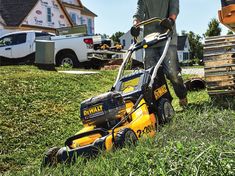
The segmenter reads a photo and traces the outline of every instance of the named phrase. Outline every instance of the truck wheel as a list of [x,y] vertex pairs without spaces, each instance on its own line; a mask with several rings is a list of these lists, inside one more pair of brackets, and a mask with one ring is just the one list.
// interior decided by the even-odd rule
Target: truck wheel
[[115,144],[114,144],[116,148],[123,148],[124,146],[128,146],[135,145],[138,139],[136,135],[133,130],[132,130],[129,128],[123,128],[125,129],[121,129],[116,135],[115,140]]
[[77,57],[73,54],[67,53],[69,54],[63,54],[59,59],[59,65],[61,66],[68,65],[72,67],[78,67],[79,63]]
[[42,164],[42,167],[45,167],[50,166],[48,167],[55,166],[57,163],[57,155],[56,157],[57,152],[61,149],[58,147],[54,147],[50,149],[45,153]]
[[174,110],[169,100],[165,98],[162,98],[159,102],[158,107],[158,111],[157,113],[159,121],[159,124],[164,124],[169,123],[172,119],[174,115]]

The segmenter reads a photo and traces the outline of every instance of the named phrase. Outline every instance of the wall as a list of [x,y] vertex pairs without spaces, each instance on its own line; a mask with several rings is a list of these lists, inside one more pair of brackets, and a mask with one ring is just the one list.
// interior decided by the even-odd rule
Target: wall
[[[128,50],[131,45],[133,42],[133,38],[130,33],[130,31],[129,31],[126,33],[121,37],[120,38],[120,43],[124,46],[124,50]],[[144,50],[138,50],[138,51],[133,53],[133,59],[137,60],[141,62],[143,62]],[[139,40],[142,40],[143,33],[141,33],[140,36]],[[122,57],[125,57],[125,53],[124,56]],[[124,45],[125,43],[125,47]]]
[[13,32],[18,30],[16,29],[4,29],[4,27],[0,22],[0,36],[1,36],[8,33]]
[[[37,4],[31,12],[26,18],[23,23],[25,25],[29,25],[45,27],[54,28],[67,27],[71,26],[64,12],[56,0],[39,0]],[[51,8],[51,14],[52,14],[51,18],[51,22],[48,22],[47,13],[47,9],[50,8]]]
[[176,52],[178,53],[178,58],[179,62],[182,62],[184,60],[183,55],[184,51],[180,51]]
[[[66,7],[66,9],[68,13],[71,17],[71,18],[75,18],[76,25],[80,25],[83,24],[87,25],[88,34],[90,35],[94,35],[95,32],[94,27],[94,17],[89,16],[81,14],[81,11],[79,9],[69,8],[71,7]],[[91,20],[91,24],[88,24],[89,19]],[[74,16],[76,17],[72,17],[72,13]]]
[[[94,27],[95,23],[94,25],[94,17],[89,16],[85,15],[82,15],[82,24],[86,24],[87,25],[88,35],[94,35],[95,32]],[[91,24],[89,24],[89,19],[91,22]]]

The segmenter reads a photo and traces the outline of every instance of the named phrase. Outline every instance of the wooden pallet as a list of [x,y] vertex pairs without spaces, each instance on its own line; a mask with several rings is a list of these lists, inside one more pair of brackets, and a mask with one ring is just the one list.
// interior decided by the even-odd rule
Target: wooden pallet
[[204,49],[204,53],[205,73],[205,79],[209,95],[235,95],[235,35],[230,35],[228,36],[223,36],[207,38],[205,42]]
[[224,64],[226,65],[218,66],[205,67],[205,74],[210,73],[222,73],[226,72],[230,74],[230,72],[234,72],[233,71],[235,72],[235,64]]

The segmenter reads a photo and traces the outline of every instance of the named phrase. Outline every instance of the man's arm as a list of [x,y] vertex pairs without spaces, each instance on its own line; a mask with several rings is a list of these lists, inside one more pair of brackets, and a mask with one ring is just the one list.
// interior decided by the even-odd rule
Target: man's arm
[[169,18],[170,18],[175,21],[179,13],[179,0],[170,0],[169,5]]
[[133,17],[133,19],[134,21],[133,20],[134,25],[135,25],[144,20],[145,12],[145,5],[144,0],[138,0],[137,4],[137,8],[136,12]]

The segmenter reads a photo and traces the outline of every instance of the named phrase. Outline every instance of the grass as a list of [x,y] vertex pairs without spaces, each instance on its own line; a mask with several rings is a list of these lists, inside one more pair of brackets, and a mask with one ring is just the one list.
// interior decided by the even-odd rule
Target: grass
[[29,66],[12,66],[8,67],[0,67],[0,126],[1,130],[0,137],[1,141],[0,153],[0,174],[9,175],[103,175],[198,175],[235,175],[235,100],[227,101],[227,108],[211,100],[205,91],[193,92],[189,92],[189,100],[190,104],[188,108],[183,111],[178,105],[176,97],[173,103],[176,111],[176,115],[172,123],[163,127],[154,139],[142,139],[136,148],[125,148],[116,152],[104,153],[100,156],[92,160],[84,161],[81,159],[75,164],[71,166],[60,166],[42,171],[40,169],[40,165],[43,154],[48,148],[55,146],[62,146],[66,138],[74,134],[81,128],[82,124],[79,118],[79,110],[81,101],[109,90],[115,80],[116,72],[110,71],[102,71],[98,74],[94,75],[70,75],[53,72],[39,70],[35,67]]

